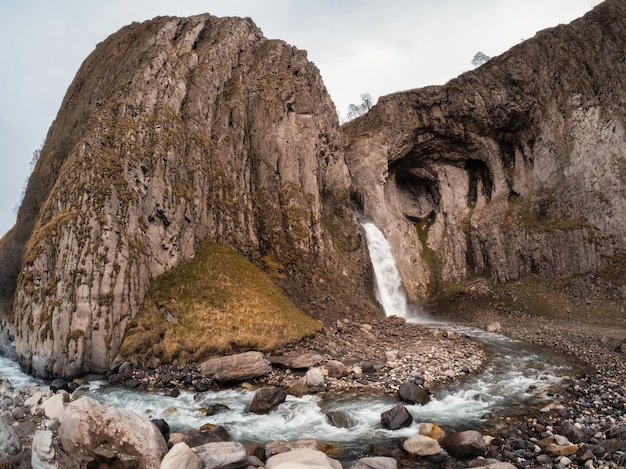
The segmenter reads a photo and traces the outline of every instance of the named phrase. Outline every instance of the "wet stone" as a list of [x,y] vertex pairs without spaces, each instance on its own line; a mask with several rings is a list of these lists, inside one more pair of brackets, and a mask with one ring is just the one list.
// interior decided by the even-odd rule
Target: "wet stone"
[[341,428],[350,428],[354,425],[350,416],[346,412],[338,411],[335,411],[326,413],[326,419],[329,424],[336,427]]
[[402,405],[397,405],[391,409],[382,413],[381,416],[381,422],[384,428],[391,430],[397,430],[397,429],[410,426],[413,421],[413,418],[406,408]]

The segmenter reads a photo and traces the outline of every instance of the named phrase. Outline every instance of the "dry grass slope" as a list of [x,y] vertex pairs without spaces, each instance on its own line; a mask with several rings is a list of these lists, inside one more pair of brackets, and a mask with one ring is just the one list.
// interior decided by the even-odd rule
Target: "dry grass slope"
[[602,325],[613,327],[624,327],[626,323],[626,315],[623,297],[621,291],[601,277],[601,271],[594,274],[564,277],[544,278],[532,275],[520,280],[506,284],[496,284],[486,279],[478,278],[454,284],[447,284],[431,298],[431,306],[436,311],[452,310],[466,317],[479,317],[492,310],[506,315],[520,313],[526,314],[530,318],[534,317],[570,321],[577,324]]
[[197,251],[195,257],[161,276],[154,281],[142,307],[127,329],[121,352],[130,361],[146,364],[154,357],[162,363],[182,364],[200,360],[212,354],[227,354],[248,350],[268,351],[300,340],[321,330],[322,324],[302,312],[291,302],[263,271],[228,246],[205,242]]

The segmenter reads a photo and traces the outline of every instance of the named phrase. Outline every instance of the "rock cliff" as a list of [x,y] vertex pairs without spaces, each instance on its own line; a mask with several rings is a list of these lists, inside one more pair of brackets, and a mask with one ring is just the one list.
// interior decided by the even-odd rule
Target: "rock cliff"
[[[281,41],[266,39],[251,20],[202,15],[184,19],[165,17],[125,27],[97,46],[80,68],[53,123],[28,186],[15,228],[2,243],[24,253],[19,274],[3,271],[3,286],[16,282],[12,314],[8,316],[15,338],[17,353],[22,366],[37,375],[73,377],[89,371],[106,371],[116,357],[128,323],[139,309],[151,279],[192,257],[199,242],[206,238],[232,246],[248,258],[271,270],[300,307],[319,318],[378,312],[371,290],[371,276],[366,250],[352,212],[349,196],[349,174],[340,149],[337,114],[315,66],[307,60],[306,53]],[[9,286],[3,296],[13,293]]]
[[[368,114],[342,127],[349,147],[346,157],[352,176],[354,196],[368,216],[383,228],[395,251],[404,282],[413,298],[423,297],[437,285],[483,275],[499,282],[510,282],[532,274],[546,277],[574,275],[595,271],[611,265],[621,271],[625,243],[626,200],[623,195],[626,179],[626,5],[622,1],[608,0],[577,21],[541,32],[479,68],[450,81],[446,85],[408,91],[383,97]],[[615,281],[625,291],[621,277]]]

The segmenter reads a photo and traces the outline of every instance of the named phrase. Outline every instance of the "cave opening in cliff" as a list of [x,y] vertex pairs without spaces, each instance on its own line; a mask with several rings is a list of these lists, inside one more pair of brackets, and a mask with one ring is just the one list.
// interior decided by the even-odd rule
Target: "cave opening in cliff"
[[486,163],[480,160],[470,159],[465,162],[465,170],[468,174],[469,182],[467,201],[468,206],[472,208],[477,206],[480,191],[487,201],[490,201],[494,190],[494,186],[490,171]]
[[409,168],[402,171],[395,171],[395,179],[398,197],[399,202],[404,216],[410,221],[414,223],[420,223],[426,221],[432,221],[439,210],[440,198],[438,183],[436,177],[428,170],[424,168]]

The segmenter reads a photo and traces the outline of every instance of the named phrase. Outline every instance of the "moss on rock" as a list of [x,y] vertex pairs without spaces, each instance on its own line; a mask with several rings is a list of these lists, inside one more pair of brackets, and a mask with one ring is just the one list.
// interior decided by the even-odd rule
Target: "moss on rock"
[[321,324],[297,308],[272,281],[269,276],[230,247],[206,241],[197,251],[195,257],[155,279],[139,313],[129,325],[121,350],[122,354],[133,361],[146,360],[146,357],[155,357],[164,362],[184,363],[199,360],[211,354],[226,354],[250,349],[266,351],[300,340],[321,330]]

